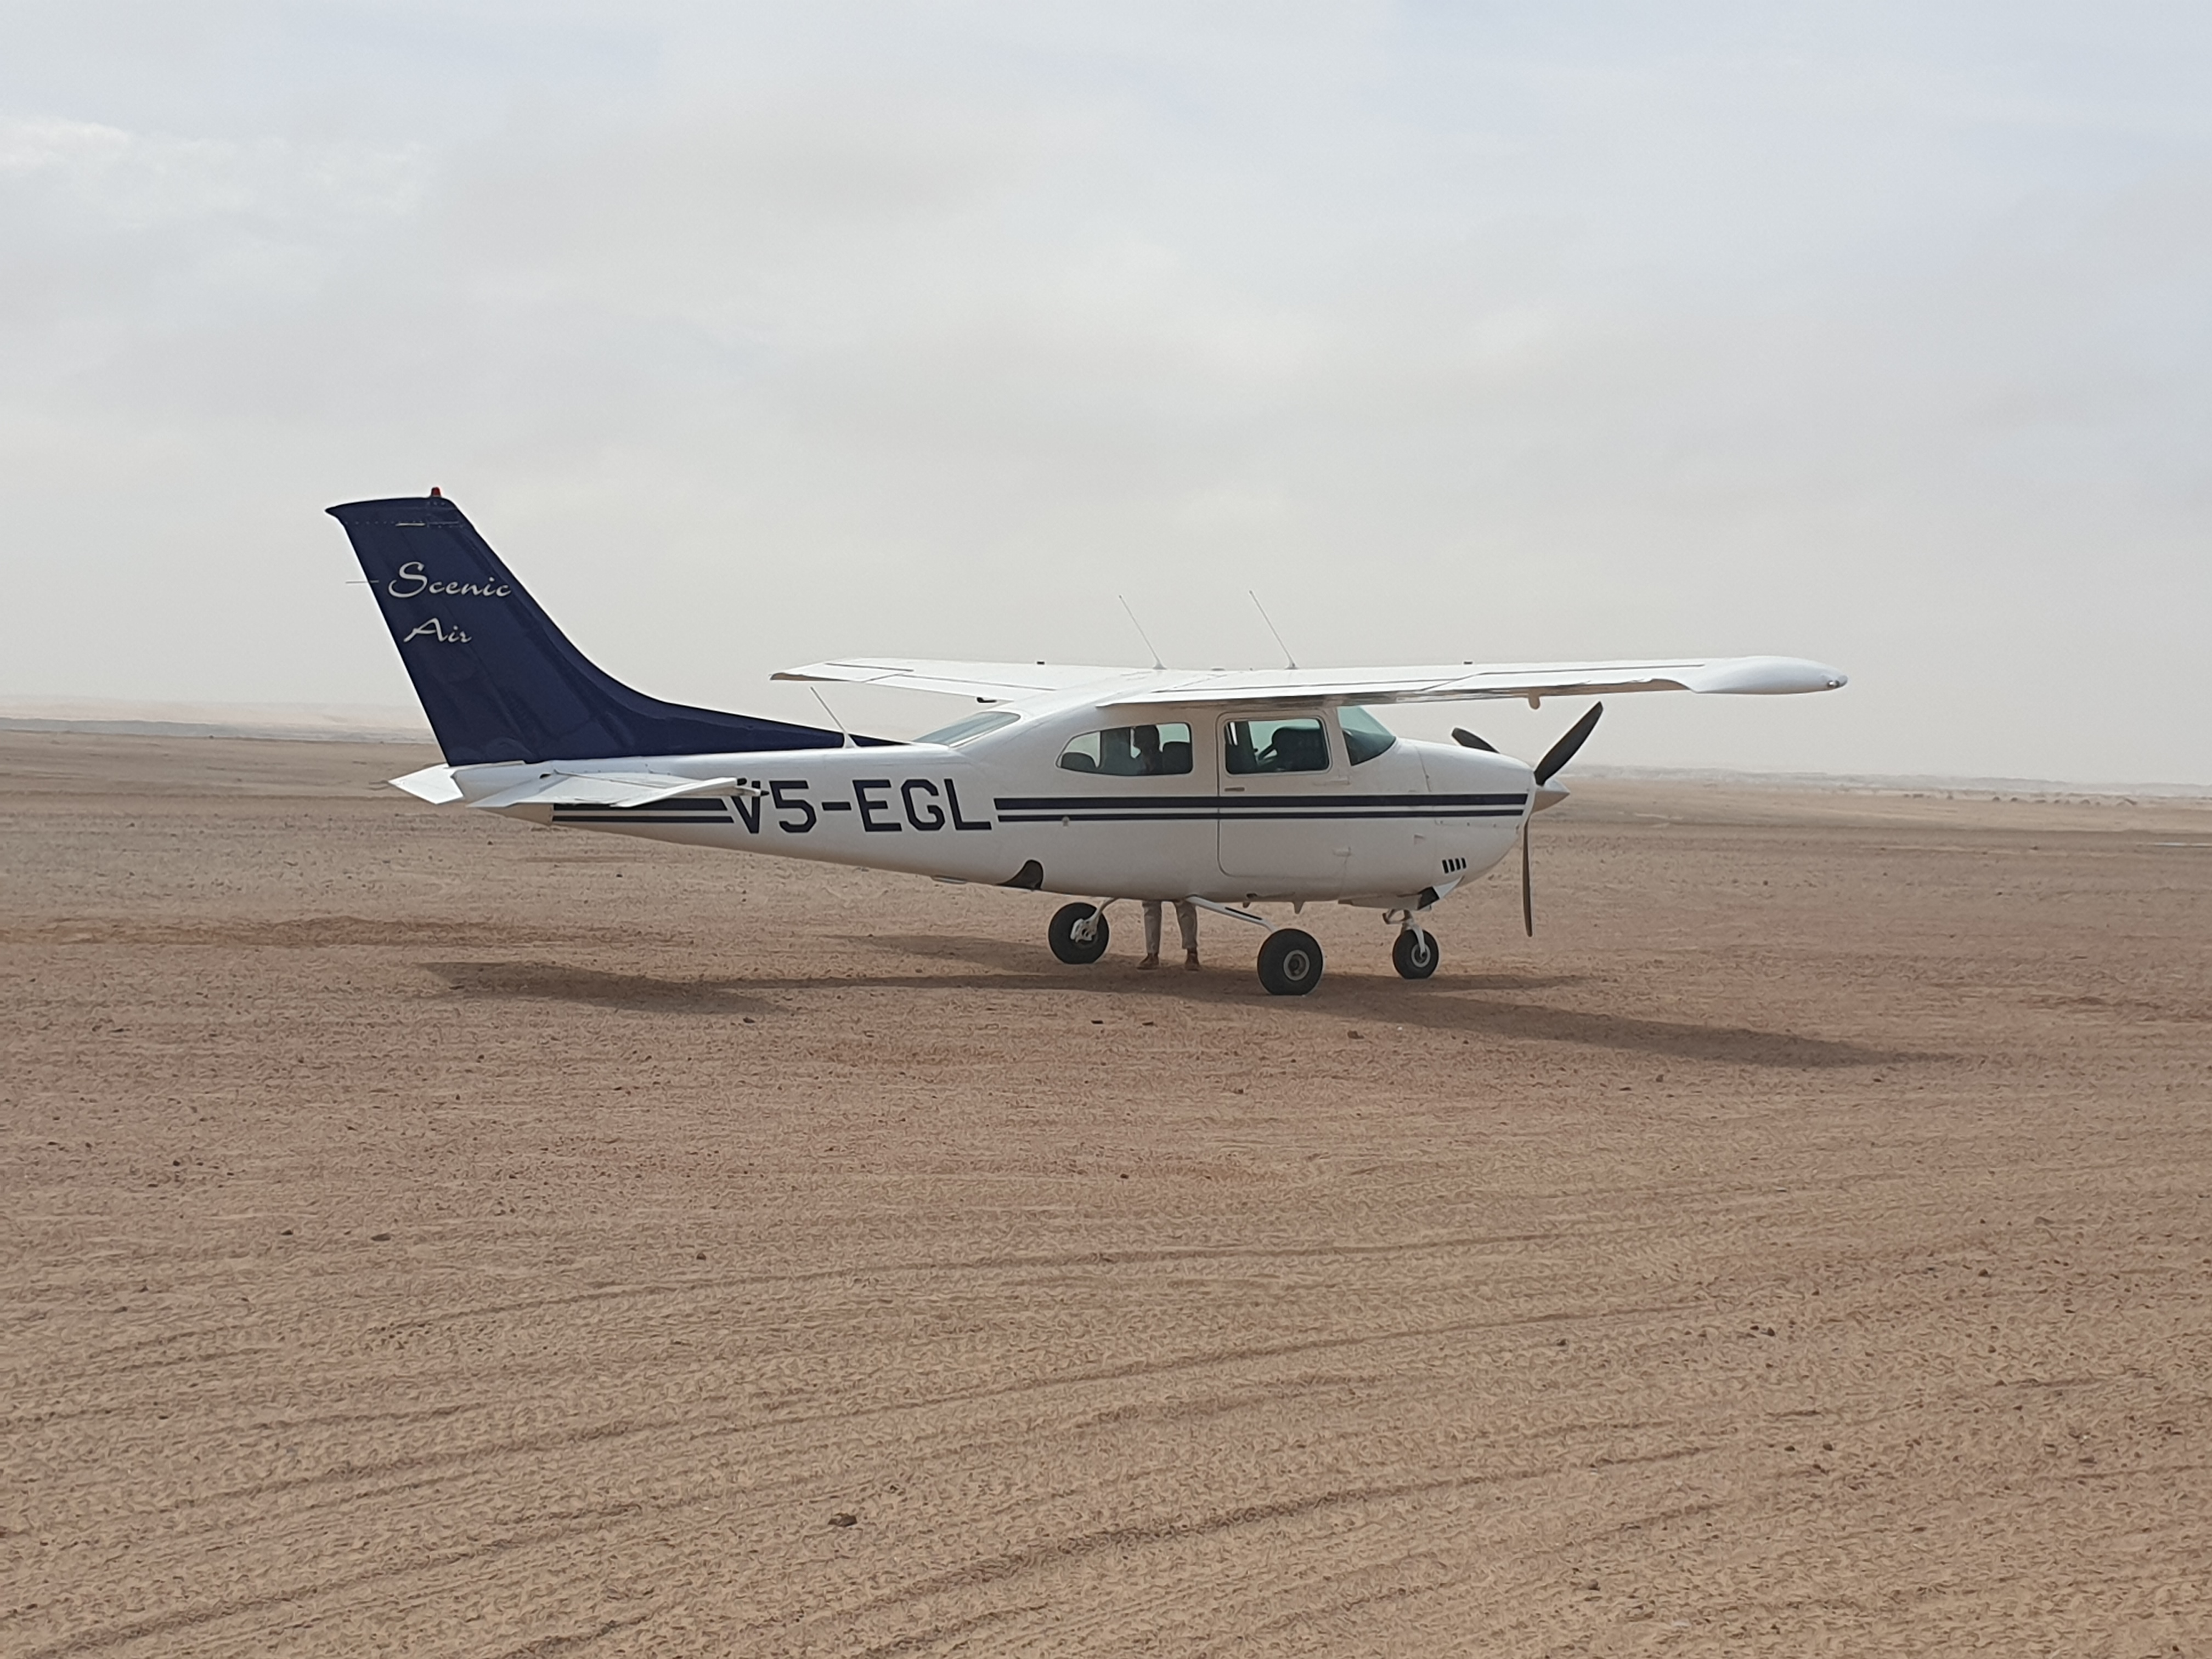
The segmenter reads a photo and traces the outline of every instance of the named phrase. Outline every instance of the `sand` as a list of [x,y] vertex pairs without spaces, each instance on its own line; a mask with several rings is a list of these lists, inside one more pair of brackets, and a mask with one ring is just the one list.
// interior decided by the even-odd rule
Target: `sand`
[[1304,1001],[1261,994],[1249,931],[1209,919],[1204,973],[1138,974],[1132,915],[1097,969],[1061,968],[1042,942],[1051,898],[668,848],[428,808],[376,783],[434,757],[410,747],[0,733],[0,1040],[7,1156],[0,1170],[0,1650],[9,1654],[1158,1654],[2173,1653],[2212,1644],[2212,809],[1591,783],[1538,825],[1539,938],[1524,940],[1510,867],[1445,908],[1437,978],[1400,982],[1370,914],[1310,910],[1329,977]]

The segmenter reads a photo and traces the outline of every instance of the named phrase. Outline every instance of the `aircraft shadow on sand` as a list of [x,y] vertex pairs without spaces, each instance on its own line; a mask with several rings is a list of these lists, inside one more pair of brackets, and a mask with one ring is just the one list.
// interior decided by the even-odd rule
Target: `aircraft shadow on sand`
[[[1183,1002],[1257,1006],[1289,1014],[1238,975],[1218,971],[1190,975],[1171,963],[1144,976],[1127,969],[1040,969],[1035,947],[992,939],[941,935],[854,936],[849,943],[933,960],[951,969],[683,980],[544,962],[442,962],[421,964],[464,997],[557,1000],[622,1012],[695,1016],[767,1015],[787,1012],[789,998],[826,990],[878,989],[1145,994]],[[1348,975],[1332,980],[1325,1005],[1331,1013],[1395,1027],[1644,1054],[1678,1060],[1804,1071],[1899,1065],[1941,1060],[1942,1055],[1753,1028],[1654,1019],[1502,999],[1582,982],[1579,975],[1452,974],[1447,970],[1416,988],[1376,975],[1371,983]]]
[[678,980],[538,961],[427,962],[420,965],[462,996],[480,999],[553,1000],[619,1011],[708,1016],[762,1014],[777,1012],[777,1005],[759,995],[750,982],[708,979]]

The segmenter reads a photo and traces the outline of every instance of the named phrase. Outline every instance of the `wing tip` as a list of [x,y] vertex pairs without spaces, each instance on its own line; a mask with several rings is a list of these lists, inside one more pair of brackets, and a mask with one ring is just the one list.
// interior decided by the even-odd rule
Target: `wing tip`
[[1833,666],[1805,659],[1773,656],[1758,656],[1721,660],[1687,678],[1687,689],[1703,694],[1765,695],[1795,695],[1838,690],[1849,684],[1849,676]]

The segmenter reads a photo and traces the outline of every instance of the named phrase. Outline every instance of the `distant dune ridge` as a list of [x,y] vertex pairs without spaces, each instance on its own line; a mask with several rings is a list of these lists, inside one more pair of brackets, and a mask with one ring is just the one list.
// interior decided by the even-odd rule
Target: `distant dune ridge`
[[0,730],[87,732],[93,734],[381,742],[428,740],[430,732],[418,708],[399,705],[196,702],[72,697],[0,697]]

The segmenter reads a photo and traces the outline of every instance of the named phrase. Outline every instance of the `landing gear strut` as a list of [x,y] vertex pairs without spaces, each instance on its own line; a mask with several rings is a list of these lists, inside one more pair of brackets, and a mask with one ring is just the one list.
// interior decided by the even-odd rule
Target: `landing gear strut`
[[1065,905],[1054,914],[1048,926],[1048,941],[1053,953],[1059,961],[1072,965],[1088,965],[1099,960],[1107,951],[1110,929],[1101,908],[1080,902]]

